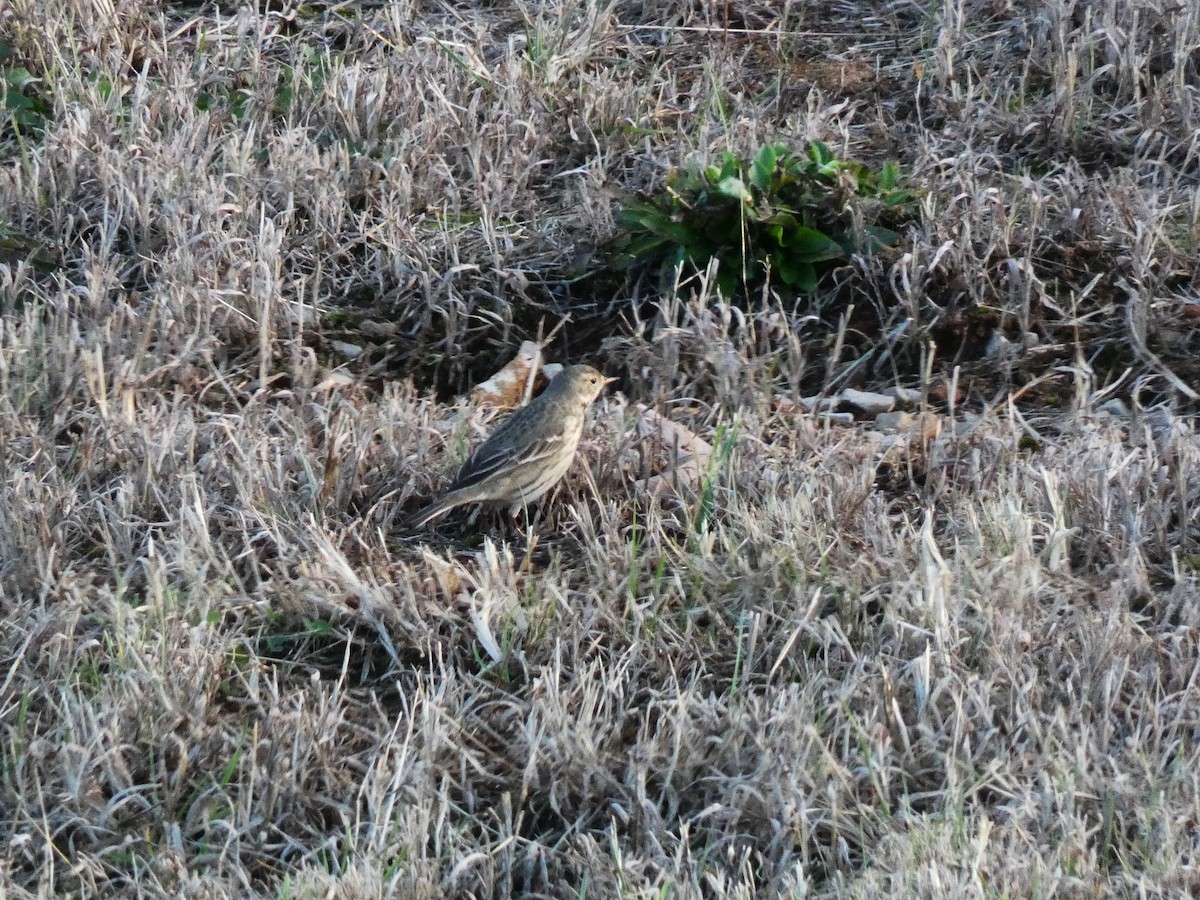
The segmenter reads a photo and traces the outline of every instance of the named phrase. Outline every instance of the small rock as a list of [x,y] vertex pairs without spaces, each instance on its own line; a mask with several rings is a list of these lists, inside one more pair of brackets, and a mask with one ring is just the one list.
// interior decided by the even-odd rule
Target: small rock
[[346,389],[354,387],[358,384],[357,380],[350,374],[342,370],[334,370],[327,375],[314,389],[317,393],[341,389]]
[[985,348],[985,358],[989,359],[993,359],[1011,356],[1015,346],[1005,337],[1001,331],[994,330]]
[[918,405],[922,399],[922,393],[920,390],[898,386],[892,386],[881,392],[885,395],[894,398],[898,405],[913,406]]
[[1116,419],[1124,423],[1128,422],[1130,418],[1130,414],[1127,406],[1120,398],[1111,398],[1096,408],[1095,412],[1098,417],[1102,417]]
[[835,398],[816,396],[801,398],[800,402],[806,411],[810,412],[827,411],[831,411],[837,408],[838,400]]
[[818,414],[818,422],[823,424],[826,423],[833,425],[853,425],[855,421],[855,414],[848,412],[831,412],[823,411]]
[[896,433],[911,428],[915,420],[911,413],[902,411],[880,413],[874,420],[874,425],[876,430],[883,433]]
[[359,322],[358,327],[360,332],[370,337],[378,339],[387,339],[392,337],[396,334],[397,326],[393,323],[387,323],[369,319],[364,319]]
[[330,343],[331,348],[348,359],[355,359],[364,352],[361,346],[344,341],[332,340]]
[[1009,340],[998,328],[992,334],[985,349],[985,357],[990,359],[1014,357],[1018,352],[1031,350],[1039,345],[1038,335],[1030,331],[1022,332],[1016,341]]
[[841,402],[858,410],[863,413],[870,415],[877,415],[893,410],[897,401],[892,397],[877,393],[860,391],[852,389],[846,389],[839,394]]

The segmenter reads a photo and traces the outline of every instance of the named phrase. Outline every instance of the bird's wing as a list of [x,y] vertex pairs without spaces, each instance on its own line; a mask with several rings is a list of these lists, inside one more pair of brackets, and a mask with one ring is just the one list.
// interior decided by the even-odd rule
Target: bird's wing
[[506,468],[534,464],[555,454],[567,438],[566,434],[558,433],[531,442],[515,454],[507,442],[496,444],[487,441],[463,465],[448,490],[454,491],[475,485]]

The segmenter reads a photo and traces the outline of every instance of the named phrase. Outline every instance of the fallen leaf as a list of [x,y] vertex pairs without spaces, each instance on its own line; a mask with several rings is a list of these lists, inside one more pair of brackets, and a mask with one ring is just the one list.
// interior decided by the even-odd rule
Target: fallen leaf
[[522,405],[529,387],[529,379],[535,372],[540,360],[540,349],[535,342],[525,340],[520,347],[516,356],[505,366],[486,380],[476,385],[471,391],[470,399],[473,404],[491,404],[503,409],[510,409]]
[[[499,410],[508,410],[522,406],[563,369],[560,364],[542,364],[540,349],[534,341],[524,341],[520,347],[516,356],[505,366],[485,381],[475,385],[470,394],[470,401],[476,405],[488,404]],[[531,389],[529,382],[531,375],[535,379]]]
[[357,386],[358,382],[351,374],[343,370],[338,369],[332,371],[314,388],[315,392],[320,393],[341,389],[348,389]]
[[639,417],[635,426],[644,445],[649,447],[654,459],[664,467],[662,472],[636,482],[638,487],[654,496],[668,493],[683,485],[697,486],[707,470],[712,451],[711,446],[688,428],[664,417],[642,404],[637,405]]

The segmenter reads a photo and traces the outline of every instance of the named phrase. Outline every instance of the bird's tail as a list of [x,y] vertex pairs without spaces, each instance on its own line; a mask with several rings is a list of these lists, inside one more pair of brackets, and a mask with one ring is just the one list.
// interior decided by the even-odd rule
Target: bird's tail
[[412,527],[417,528],[423,527],[431,521],[464,502],[456,493],[452,492],[424,508],[417,514]]

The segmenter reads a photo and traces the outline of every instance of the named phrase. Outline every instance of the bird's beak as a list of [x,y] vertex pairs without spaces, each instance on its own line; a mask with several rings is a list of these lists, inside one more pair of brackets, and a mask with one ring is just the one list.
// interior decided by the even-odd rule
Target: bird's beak
[[616,377],[606,377],[603,382],[603,386],[606,386],[615,382],[618,380]]

